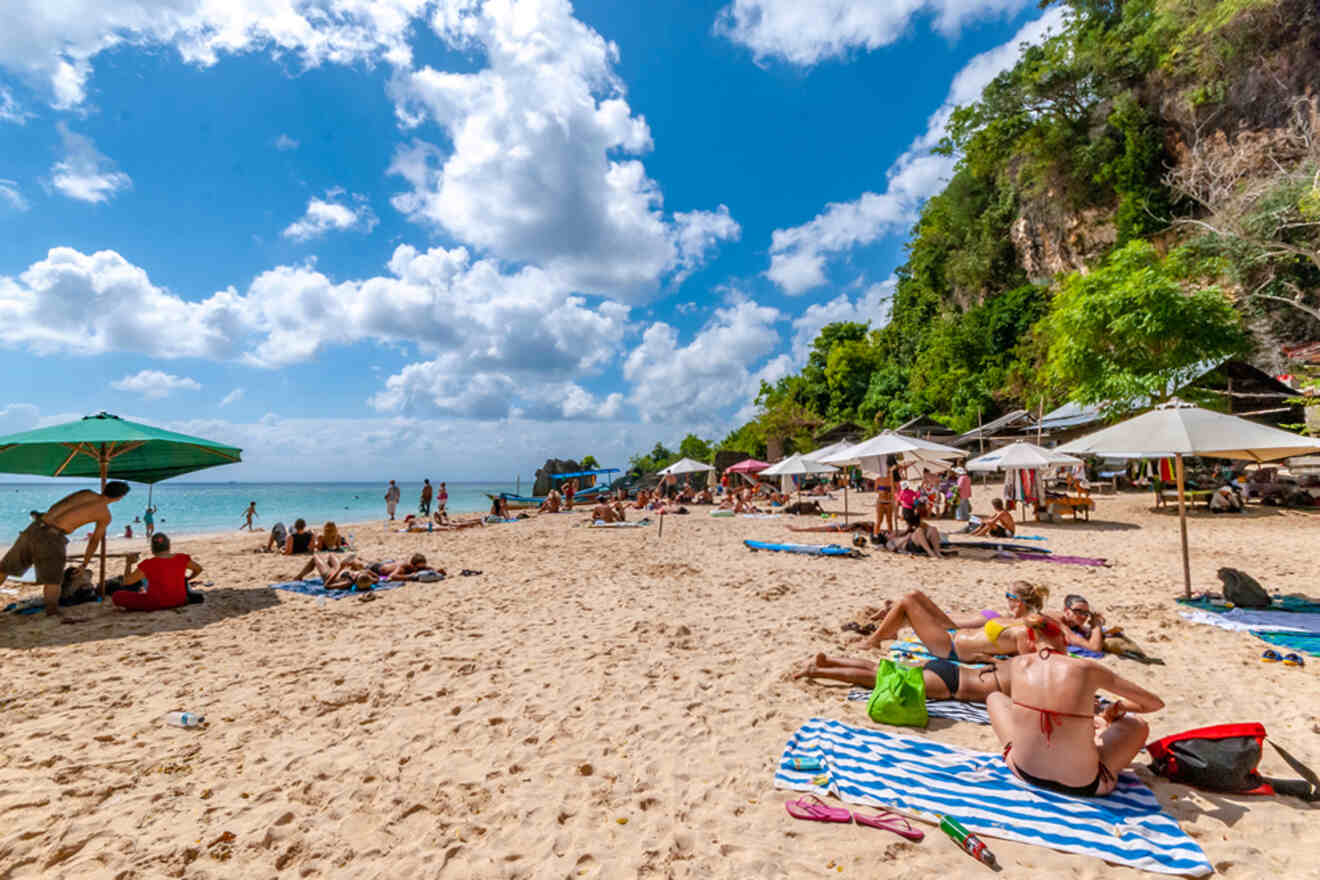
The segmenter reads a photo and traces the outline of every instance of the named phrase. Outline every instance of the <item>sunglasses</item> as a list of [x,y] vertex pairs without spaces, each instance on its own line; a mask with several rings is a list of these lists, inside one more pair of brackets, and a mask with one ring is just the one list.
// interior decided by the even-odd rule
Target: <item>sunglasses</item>
[[1020,597],[1016,594],[1011,592],[1006,592],[1004,595],[1007,600],[1012,601],[1020,601]]

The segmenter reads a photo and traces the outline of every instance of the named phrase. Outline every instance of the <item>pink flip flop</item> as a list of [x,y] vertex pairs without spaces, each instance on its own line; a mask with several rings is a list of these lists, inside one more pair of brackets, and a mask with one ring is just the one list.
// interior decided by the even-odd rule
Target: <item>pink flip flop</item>
[[915,828],[903,817],[883,810],[880,814],[866,815],[859,813],[853,813],[852,817],[857,824],[869,827],[890,831],[909,840],[920,841],[924,838],[924,832]]
[[852,814],[848,809],[830,807],[813,794],[800,799],[785,802],[785,807],[788,813],[795,818],[811,821],[846,823],[852,822]]

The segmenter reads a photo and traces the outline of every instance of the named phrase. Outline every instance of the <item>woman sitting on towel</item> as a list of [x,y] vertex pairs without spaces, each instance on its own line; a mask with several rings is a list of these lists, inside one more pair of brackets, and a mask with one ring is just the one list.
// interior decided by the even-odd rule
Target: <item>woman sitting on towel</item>
[[348,541],[338,532],[335,522],[327,521],[320,536],[316,540],[317,551],[339,551],[345,549]]
[[[1102,796],[1114,791],[1117,775],[1142,749],[1149,733],[1147,723],[1126,713],[1159,711],[1164,705],[1159,697],[1095,662],[1046,649],[1013,659],[1013,695],[991,694],[985,699],[993,728],[1004,747],[1004,760],[1016,776],[1033,785],[1073,796]],[[1120,698],[1096,716],[1095,698],[1097,689],[1114,693]]]
[[623,506],[617,502],[612,505],[604,503],[599,504],[594,507],[592,511],[592,520],[596,522],[613,523],[626,521]]
[[[977,669],[962,667],[951,661],[943,659],[933,659],[924,664],[922,670],[927,700],[952,699],[969,702],[984,702],[991,693],[1012,694],[1013,666],[1012,662],[1003,662]],[[833,658],[819,652],[794,678],[814,678],[845,682],[865,687],[875,687],[878,664],[874,661],[858,658]]]
[[1032,614],[1023,619],[1005,622],[1000,618],[988,619],[977,629],[958,630],[954,621],[940,609],[923,593],[916,591],[906,595],[891,607],[873,634],[861,644],[867,648],[878,648],[883,641],[895,639],[899,630],[909,624],[927,648],[936,656],[965,662],[987,660],[996,655],[1011,655],[1028,653],[1046,647],[1066,651],[1066,642],[1062,626],[1052,618],[1039,614]]

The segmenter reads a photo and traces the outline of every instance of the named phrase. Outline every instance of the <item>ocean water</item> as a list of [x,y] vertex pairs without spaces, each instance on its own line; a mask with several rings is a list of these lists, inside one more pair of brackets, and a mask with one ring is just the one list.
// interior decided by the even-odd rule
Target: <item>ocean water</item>
[[[327,519],[342,523],[382,520],[387,516],[383,498],[387,483],[204,483],[169,481],[157,484],[151,492],[157,530],[179,535],[238,531],[248,502],[256,501],[255,527],[267,532],[276,521],[290,526],[300,516],[317,530]],[[68,481],[45,483],[0,483],[0,547],[7,547],[30,522],[29,510],[44,510],[61,497],[80,488],[97,488],[97,482]],[[487,511],[491,502],[485,493],[512,492],[516,486],[504,483],[448,483],[450,513]],[[125,524],[132,524],[135,536],[143,534],[139,519],[148,505],[147,487],[135,483],[127,496],[111,505],[113,520],[110,535],[122,538]],[[401,498],[396,516],[418,511],[421,483],[400,482]],[[83,529],[77,532],[79,537],[91,530]]]

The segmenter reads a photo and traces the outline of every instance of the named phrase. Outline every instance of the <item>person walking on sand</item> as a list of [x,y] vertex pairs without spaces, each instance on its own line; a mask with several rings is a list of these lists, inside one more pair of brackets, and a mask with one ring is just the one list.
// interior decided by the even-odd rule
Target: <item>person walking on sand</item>
[[448,522],[447,506],[448,496],[447,488],[445,482],[441,482],[436,496],[436,522],[443,524]]
[[124,497],[131,490],[127,483],[117,480],[108,482],[102,492],[79,490],[58,501],[44,513],[31,512],[33,522],[20,534],[0,564],[0,585],[11,575],[17,576],[35,565],[37,581],[42,585],[46,615],[57,615],[67,551],[68,534],[85,525],[94,524],[94,530],[87,543],[82,564],[83,569],[89,568],[91,560],[103,541],[111,522],[110,504]]
[[257,515],[255,501],[250,501],[248,506],[243,515],[245,519],[244,525],[240,527],[240,530],[245,527],[250,531],[254,530],[254,519]]
[[384,496],[389,517],[392,522],[395,518],[396,509],[401,496],[400,491],[394,480],[390,480],[387,490]]
[[154,517],[155,507],[149,506],[145,511],[143,515],[143,522],[145,534],[149,539],[154,533]]
[[433,494],[433,490],[428,478],[423,480],[425,481],[420,493],[419,512],[422,516],[429,516]]

